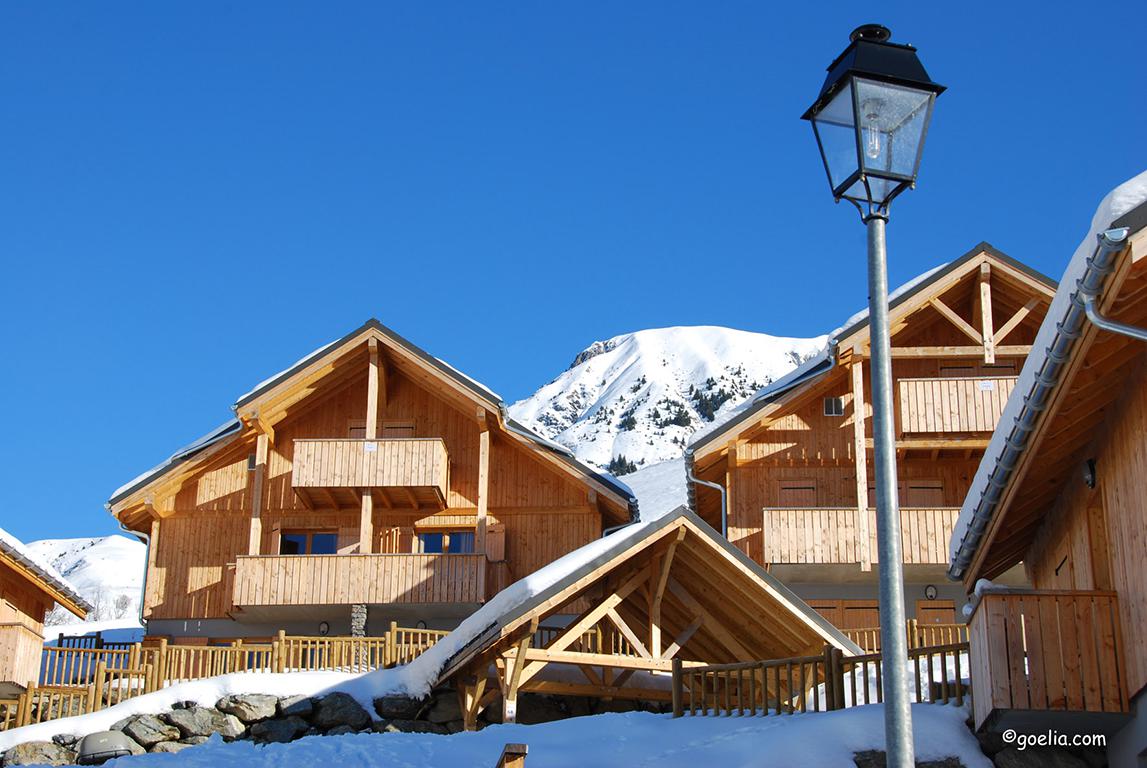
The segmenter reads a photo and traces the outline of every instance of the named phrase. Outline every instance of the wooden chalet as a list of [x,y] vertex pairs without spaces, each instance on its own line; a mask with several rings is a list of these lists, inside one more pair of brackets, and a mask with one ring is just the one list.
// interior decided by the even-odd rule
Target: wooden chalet
[[1119,230],[1107,248],[1088,238],[1070,263],[1009,406],[968,494],[953,541],[950,573],[971,593],[980,579],[993,579],[1023,561],[1032,589],[979,586],[970,623],[971,663],[976,728],[1040,727],[1076,733],[1102,731],[1115,734],[1108,744],[1111,765],[1140,765],[1147,746],[1147,719],[1143,714],[1147,681],[1147,646],[1139,635],[1147,626],[1147,537],[1147,342],[1102,328],[1086,314],[1085,301],[1090,294],[1100,317],[1139,327],[1147,325],[1147,204],[1098,222],[1097,230]]
[[[864,392],[869,385],[869,328],[865,312],[831,335],[825,352],[762,391],[739,412],[695,441],[686,452],[686,469],[702,482],[688,481],[690,503],[701,517],[720,530],[723,496],[706,482],[725,489],[728,538],[756,562],[764,565],[840,628],[871,634],[879,628],[871,411]],[[963,594],[944,580],[949,538],[965,493],[1054,293],[1055,283],[983,242],[959,258],[917,279],[891,296],[890,309],[896,440],[908,615],[921,624],[953,625]]]
[[[445,661],[439,682],[458,690],[467,728],[473,728],[482,709],[501,699],[503,719],[513,722],[519,693],[531,692],[670,702],[673,664],[687,668],[709,664],[824,655],[827,648],[851,657],[862,650],[778,581],[683,506],[664,517],[628,528],[574,553],[531,577],[532,592],[516,594],[523,584],[516,584],[468,620],[473,637]],[[765,686],[766,698],[796,698],[823,681],[806,676],[802,668],[799,678]]]
[[144,610],[149,633],[189,643],[272,636],[278,629],[301,635],[382,633],[391,619],[449,629],[504,586],[602,535],[604,529],[636,520],[636,501],[625,485],[578,462],[570,452],[511,421],[499,396],[372,320],[258,386],[234,403],[235,418],[115,493],[107,507],[123,525],[150,540]]
[[8,699],[23,689],[26,684],[39,679],[45,616],[58,603],[82,621],[92,607],[58,573],[32,556],[15,537],[0,529],[0,699]]

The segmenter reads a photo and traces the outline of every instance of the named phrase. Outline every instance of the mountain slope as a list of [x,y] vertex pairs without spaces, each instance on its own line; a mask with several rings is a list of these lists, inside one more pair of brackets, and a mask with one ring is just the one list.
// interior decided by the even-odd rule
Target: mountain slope
[[570,448],[583,460],[622,475],[645,466],[679,457],[693,433],[724,417],[759,388],[775,380],[824,347],[826,337],[786,338],[713,326],[696,326],[644,330],[593,343],[577,355],[569,369],[531,396],[510,406],[510,414],[521,423]]
[[[138,541],[117,535],[95,538],[46,539],[28,543],[27,548],[44,560],[49,562],[94,606],[88,617],[88,622],[100,622],[120,619],[131,620],[138,616],[140,593],[144,573],[145,547]],[[74,623],[75,617],[57,607],[49,614],[48,624]]]

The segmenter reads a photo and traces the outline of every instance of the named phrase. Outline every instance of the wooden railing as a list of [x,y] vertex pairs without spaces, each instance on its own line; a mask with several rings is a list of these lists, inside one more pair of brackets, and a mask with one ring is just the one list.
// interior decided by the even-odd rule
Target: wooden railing
[[972,682],[976,692],[973,712],[977,730],[993,713],[1014,710],[1127,713],[1128,705],[1125,660],[1116,593],[1095,591],[1002,591],[983,594],[970,620]]
[[352,439],[298,439],[293,441],[292,486],[296,488],[310,488],[435,487],[444,499],[448,489],[449,460],[445,442],[440,438],[388,438],[374,440]]
[[[838,648],[826,647],[822,655],[740,663],[687,667],[674,658],[673,673],[673,717],[717,715],[759,716],[830,711],[863,704],[881,703],[883,699],[882,660],[880,653],[844,657]],[[968,643],[909,650],[908,663],[913,682],[913,701],[920,703],[962,703],[968,692],[964,677],[967,667]]]
[[[774,564],[850,564],[863,562],[863,540],[858,522],[859,511],[855,508],[821,508],[815,509],[765,508],[763,530],[764,562]],[[960,508],[938,507],[901,507],[903,559],[906,564],[928,564],[941,565],[948,563],[948,545]],[[875,509],[866,510],[868,517],[868,553],[870,562],[878,562]]]
[[486,557],[481,554],[351,554],[335,555],[240,556],[236,559],[233,602],[236,607],[417,603],[480,603],[486,599]]
[[1005,377],[933,378],[904,378],[898,380],[899,421],[901,433],[993,432],[1018,377]]
[[447,635],[447,631],[399,627],[393,621],[384,635],[372,637],[299,637],[280,632],[270,643],[233,642],[226,646],[198,646],[169,644],[164,638],[151,645],[132,644],[128,649],[64,648],[44,648],[48,664],[42,674],[42,682],[32,681],[17,699],[0,699],[0,731],[62,717],[88,713],[118,704],[129,698],[180,683],[231,673],[279,673],[303,671],[334,671],[361,673],[411,662]]
[[[968,624],[955,623],[921,623],[916,619],[910,619],[906,621],[908,645],[909,649],[969,642]],[[881,627],[867,627],[865,628],[850,628],[840,630],[851,640],[867,652],[877,652],[881,650]]]

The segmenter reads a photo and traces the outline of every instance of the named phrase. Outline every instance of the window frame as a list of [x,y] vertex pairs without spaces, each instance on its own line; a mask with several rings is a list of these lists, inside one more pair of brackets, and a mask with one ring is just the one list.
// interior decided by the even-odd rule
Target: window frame
[[[476,554],[477,538],[477,528],[439,527],[417,529],[414,534],[414,539],[417,544],[417,554]],[[455,552],[450,550],[450,537],[455,534],[469,534],[471,538],[471,547],[469,551]],[[422,539],[424,535],[442,535],[442,552],[424,552]]]
[[[844,416],[844,400],[843,396],[824,396],[822,403],[822,408],[823,416],[831,418],[840,418]],[[830,413],[830,402],[833,406]]]
[[[279,556],[291,557],[296,556],[314,556],[338,554],[338,529],[327,529],[323,528],[311,529],[293,529],[283,529],[278,532],[279,547]],[[286,536],[306,536],[306,551],[298,553],[283,553],[283,541]],[[313,538],[317,535],[330,535],[335,537],[334,551],[329,553],[313,553]]]

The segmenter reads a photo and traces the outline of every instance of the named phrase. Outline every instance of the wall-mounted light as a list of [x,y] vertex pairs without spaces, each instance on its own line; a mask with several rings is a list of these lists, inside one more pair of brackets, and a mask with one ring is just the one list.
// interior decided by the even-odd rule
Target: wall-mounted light
[[326,621],[321,621],[318,627],[318,632],[320,636],[328,636],[330,629],[330,624]]
[[416,624],[416,628],[419,629],[426,629],[427,627],[427,623],[423,620],[419,620]]
[[927,584],[925,588],[924,593],[926,599],[931,601],[937,599],[938,594],[938,590],[936,586],[931,584]]
[[1084,481],[1088,488],[1096,488],[1096,462],[1094,458],[1086,460],[1084,467],[1083,476]]

